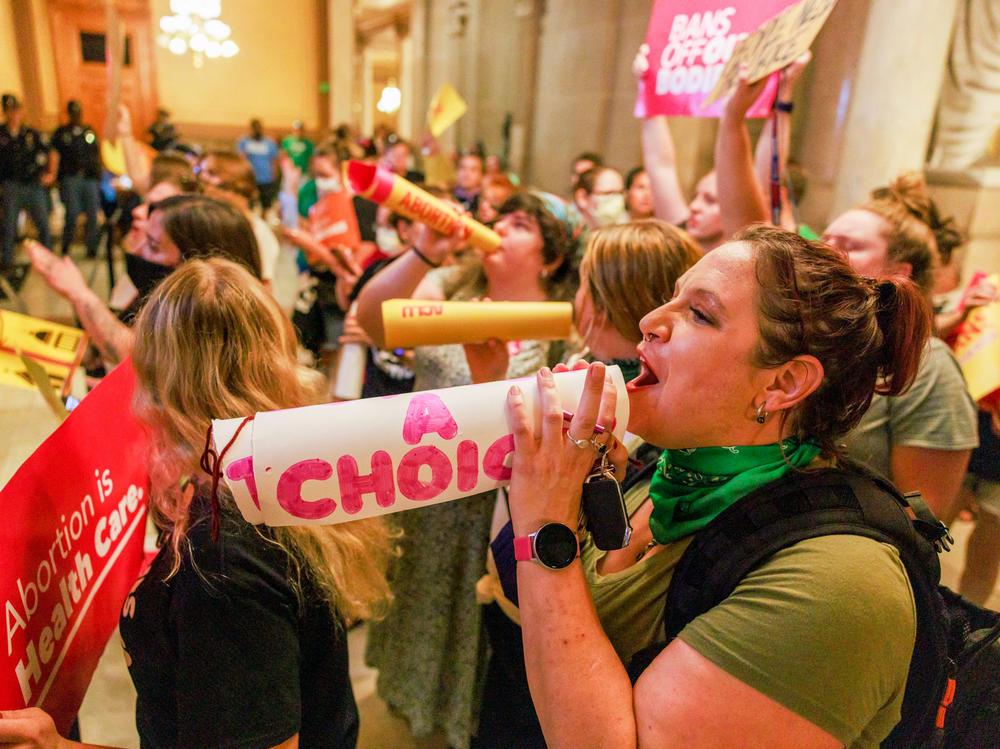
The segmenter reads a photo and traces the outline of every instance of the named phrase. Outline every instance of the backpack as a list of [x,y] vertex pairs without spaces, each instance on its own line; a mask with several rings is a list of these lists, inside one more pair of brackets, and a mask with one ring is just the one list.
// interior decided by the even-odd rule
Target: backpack
[[891,483],[873,475],[837,469],[824,470],[792,473],[747,495],[721,513],[694,537],[678,564],[667,592],[664,621],[667,639],[634,655],[628,668],[633,681],[686,624],[726,599],[747,574],[778,551],[805,539],[834,534],[857,534],[896,546],[911,582],[917,613],[916,640],[901,711],[901,720],[881,746],[891,749],[1000,747],[1000,613],[980,608],[940,584],[939,552],[948,550],[952,541],[946,526],[935,518],[918,494],[902,495]]

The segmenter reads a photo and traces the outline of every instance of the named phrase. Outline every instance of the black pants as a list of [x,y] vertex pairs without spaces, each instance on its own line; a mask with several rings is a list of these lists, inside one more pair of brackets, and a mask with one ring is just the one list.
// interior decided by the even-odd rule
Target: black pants
[[62,242],[62,254],[68,254],[75,233],[77,220],[80,214],[84,213],[86,217],[85,237],[87,257],[96,257],[100,234],[98,222],[98,214],[100,206],[99,179],[76,175],[63,177],[59,182],[59,190],[60,198],[65,207],[65,215]]
[[530,694],[524,662],[521,628],[508,618],[496,602],[483,607],[483,619],[489,639],[491,653],[486,675],[477,735],[472,742],[473,749],[545,749],[546,745]]
[[14,246],[17,239],[18,218],[22,209],[27,211],[38,232],[40,243],[51,248],[51,236],[49,222],[50,205],[47,191],[39,183],[31,184],[12,181],[4,181],[1,187],[0,203],[3,214],[2,245],[2,264],[7,265],[12,264],[14,257]]

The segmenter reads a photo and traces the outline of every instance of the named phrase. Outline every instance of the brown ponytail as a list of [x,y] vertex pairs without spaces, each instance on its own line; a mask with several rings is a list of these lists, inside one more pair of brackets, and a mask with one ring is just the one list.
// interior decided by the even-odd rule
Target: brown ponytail
[[739,233],[733,240],[748,243],[756,254],[755,267],[760,339],[752,361],[758,367],[777,367],[802,354],[814,356],[823,364],[824,376],[817,390],[787,416],[795,435],[817,439],[828,457],[837,454],[836,442],[859,422],[876,392],[894,396],[904,391],[915,377],[930,330],[930,308],[921,291],[907,278],[878,283],[855,274],[840,253],[820,242],[811,242],[789,232],[767,226],[753,226]]
[[[881,377],[874,388],[877,393],[892,396],[899,395],[910,386],[918,371],[925,343],[931,333],[931,312],[925,297],[912,281],[896,277],[874,284],[876,322],[882,335],[882,343],[879,369]],[[919,341],[922,345],[914,346]]]

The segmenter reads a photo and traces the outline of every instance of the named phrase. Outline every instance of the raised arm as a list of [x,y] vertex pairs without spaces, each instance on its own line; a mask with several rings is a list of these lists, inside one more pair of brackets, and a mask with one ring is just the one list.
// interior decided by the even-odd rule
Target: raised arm
[[68,300],[72,305],[84,329],[107,363],[116,364],[131,354],[135,334],[111,312],[100,298],[90,289],[78,268],[68,256],[60,258],[36,241],[27,240],[25,247],[34,268],[52,289]]
[[745,122],[746,112],[763,90],[765,79],[753,84],[748,84],[745,69],[741,69],[740,77],[735,90],[727,101],[720,119],[715,150],[715,161],[723,236],[728,238],[749,224],[769,221],[769,217],[764,196],[755,174],[749,135]]
[[667,117],[662,114],[642,119],[641,128],[641,140],[643,156],[643,164],[650,181],[650,186],[653,199],[655,217],[676,225],[684,223],[689,215],[688,206],[681,189],[676,166],[676,152]]
[[134,191],[144,196],[151,186],[149,182],[151,172],[150,165],[142,156],[132,131],[132,120],[130,111],[125,104],[119,104],[118,128],[117,133],[122,146],[126,172],[132,182]]
[[[778,145],[778,167],[780,177],[784,180],[790,149],[791,117],[790,107],[793,99],[795,84],[812,57],[811,51],[807,51],[787,67],[781,71],[776,99],[775,113],[765,123],[757,142],[755,150],[755,170],[759,184],[765,195],[769,195],[771,178],[773,144],[772,131],[777,123]],[[781,189],[781,228],[791,231],[796,231],[797,225],[793,209],[786,189]]]

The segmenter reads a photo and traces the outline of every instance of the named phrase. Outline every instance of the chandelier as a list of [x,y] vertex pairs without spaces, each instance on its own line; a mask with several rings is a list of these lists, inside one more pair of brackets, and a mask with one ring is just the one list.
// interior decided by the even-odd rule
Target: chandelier
[[161,17],[159,23],[161,31],[157,40],[159,45],[178,55],[183,55],[190,49],[194,67],[201,68],[205,58],[233,57],[240,50],[236,43],[229,38],[231,31],[228,25],[219,19],[221,12],[221,0],[170,0],[170,9],[173,15]]

